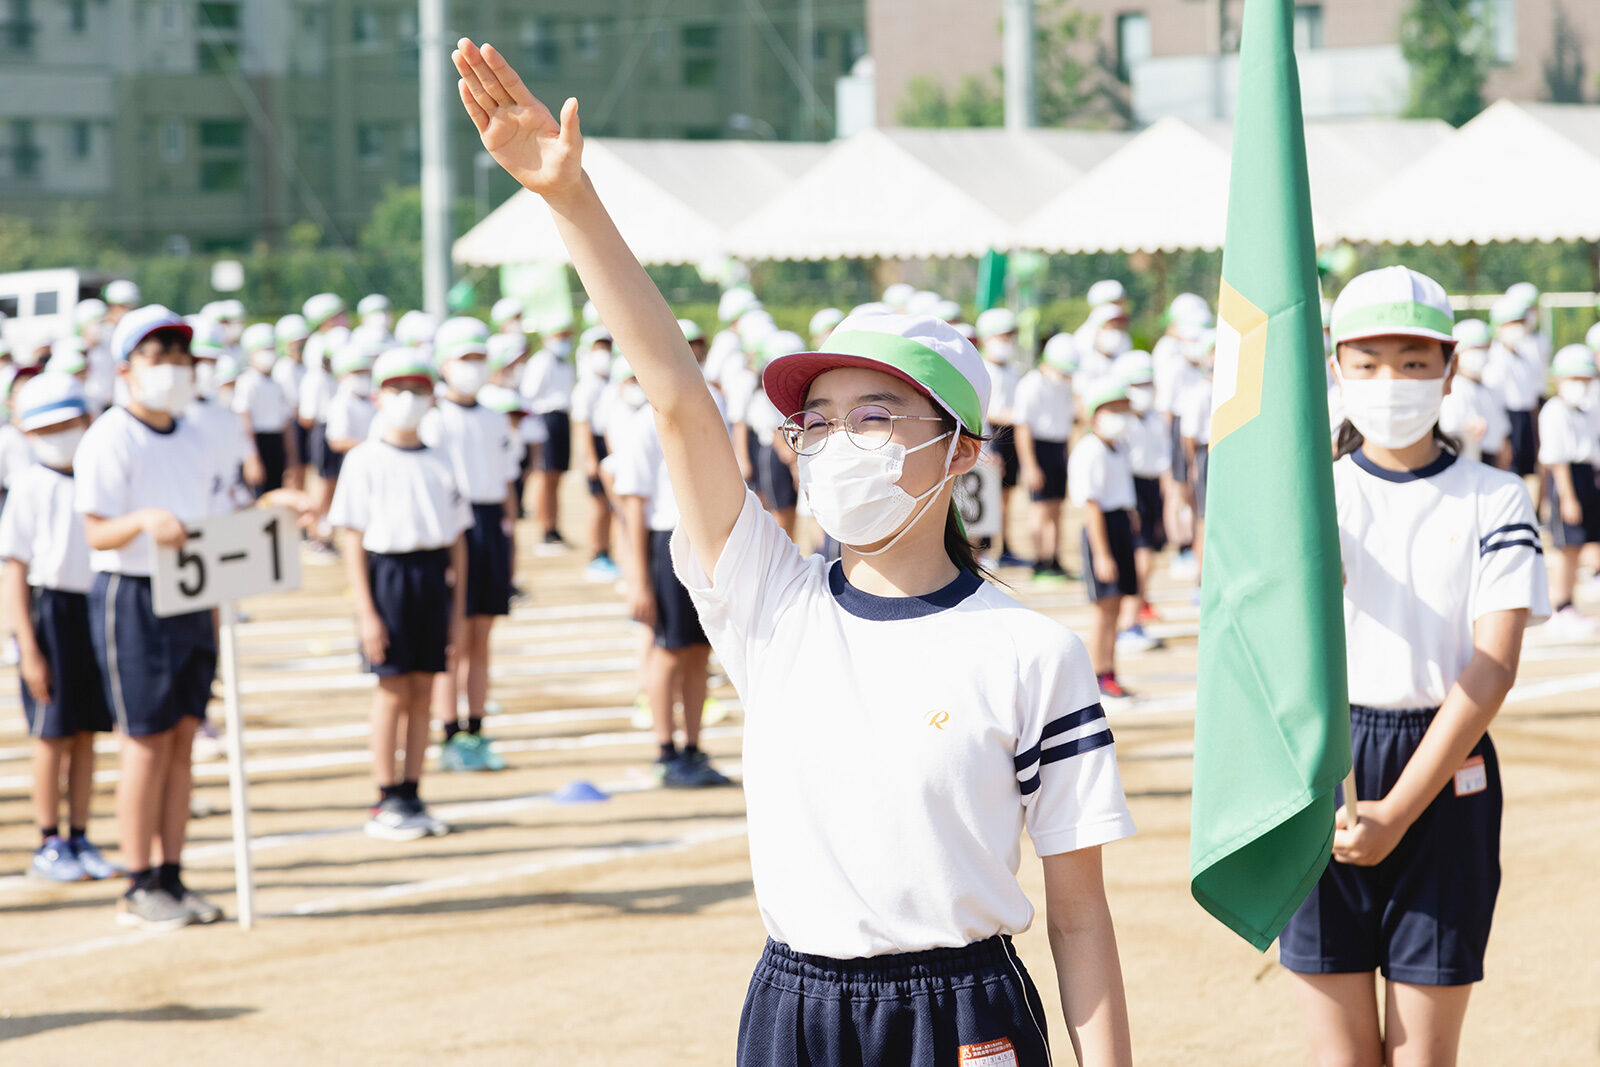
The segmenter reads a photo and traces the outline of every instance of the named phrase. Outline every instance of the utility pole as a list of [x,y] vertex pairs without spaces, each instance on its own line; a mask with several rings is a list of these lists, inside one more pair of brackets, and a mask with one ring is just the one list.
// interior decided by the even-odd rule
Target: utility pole
[[1023,130],[1036,126],[1034,55],[1034,0],[1004,0],[1003,39],[1004,81],[1004,123],[1007,130]]
[[446,0],[419,0],[418,34],[421,156],[423,305],[426,311],[441,318],[448,313],[447,298],[452,272],[450,254],[451,233],[450,216],[451,195],[445,89],[445,67],[449,53],[445,38]]
[[816,22],[814,0],[799,0],[797,19],[796,47],[804,81],[810,90],[802,94],[802,125],[801,137],[808,140],[816,137],[818,116],[814,102],[816,98],[816,73],[815,48]]

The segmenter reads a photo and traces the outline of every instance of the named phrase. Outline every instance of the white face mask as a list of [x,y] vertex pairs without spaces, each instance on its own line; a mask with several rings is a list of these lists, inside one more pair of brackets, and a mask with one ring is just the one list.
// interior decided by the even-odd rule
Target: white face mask
[[380,399],[380,407],[385,420],[391,426],[404,431],[415,430],[432,404],[432,397],[426,393],[406,392],[391,392],[383,394]]
[[585,374],[602,379],[608,378],[612,361],[611,353],[607,350],[596,348],[585,354],[581,361],[581,365]]
[[[824,532],[843,544],[853,546],[871,544],[910,529],[912,525],[901,526],[917,505],[937,493],[950,478],[949,468],[958,438],[952,431],[909,449],[893,440],[874,450],[865,450],[852,443],[845,432],[831,433],[818,454],[798,456],[799,491],[805,493],[814,517]],[[945,462],[943,477],[930,489],[915,498],[898,485],[907,455],[936,444],[945,437],[953,437]],[[870,554],[878,554],[893,546],[893,541]]]
[[75,453],[85,433],[85,429],[80,426],[71,429],[54,432],[29,435],[29,444],[36,459],[46,466],[59,469],[65,469],[71,466]]
[[1094,344],[1097,351],[1106,356],[1115,356],[1131,349],[1131,339],[1126,331],[1115,329],[1102,329],[1097,333]]
[[1130,386],[1127,391],[1130,404],[1134,411],[1141,414],[1149,411],[1153,405],[1155,391],[1153,386],[1147,385]]
[[572,342],[570,338],[552,338],[547,340],[544,347],[553,354],[559,358],[565,359],[572,352]]
[[487,382],[489,370],[486,362],[479,360],[453,360],[443,366],[443,377],[448,387],[458,393],[474,397]]
[[269,350],[260,350],[251,354],[249,358],[250,366],[261,374],[269,374],[276,363],[276,354]]
[[992,362],[1003,365],[1010,363],[1016,356],[1018,352],[1018,345],[1013,341],[996,339],[986,343],[983,350],[984,356]]
[[187,407],[193,395],[194,376],[192,367],[170,364],[157,364],[139,368],[135,373],[135,394],[141,404],[153,410],[175,415]]
[[353,372],[347,376],[348,389],[354,395],[360,397],[369,397],[371,393],[371,378],[370,373],[362,372]]
[[1404,379],[1382,378],[1349,380],[1339,376],[1345,416],[1366,440],[1382,448],[1397,449],[1416,443],[1428,434],[1437,422],[1444,393],[1445,379]]
[[1526,337],[1526,326],[1521,322],[1506,323],[1499,327],[1496,333],[1497,338],[1506,348],[1515,348]]
[[1474,380],[1480,380],[1485,370],[1487,358],[1487,350],[1480,348],[1458,349],[1456,356],[1458,373]]
[[1094,427],[1096,434],[1107,440],[1114,442],[1119,442],[1126,436],[1131,421],[1129,415],[1119,412],[1101,412],[1094,417]]
[[618,395],[622,403],[633,410],[637,410],[645,405],[647,401],[644,391],[636,382],[630,381],[619,388]]
[[1558,388],[1558,396],[1569,405],[1580,410],[1587,409],[1592,397],[1591,380],[1568,379],[1560,382]]

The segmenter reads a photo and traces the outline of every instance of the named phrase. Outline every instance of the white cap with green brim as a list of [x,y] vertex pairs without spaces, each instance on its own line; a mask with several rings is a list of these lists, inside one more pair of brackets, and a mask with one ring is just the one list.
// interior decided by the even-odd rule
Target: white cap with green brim
[[808,347],[807,342],[794,332],[779,330],[768,336],[761,346],[758,355],[762,367],[776,359],[806,351]]
[[1153,382],[1153,359],[1150,353],[1142,350],[1132,350],[1118,357],[1113,367],[1113,371],[1118,381],[1124,386],[1143,385]]
[[1101,406],[1117,401],[1129,399],[1125,385],[1114,377],[1101,380],[1094,385],[1090,393],[1086,407],[1087,412],[1091,419]]
[[427,359],[417,350],[409,348],[394,348],[386,351],[378,357],[373,366],[373,383],[378,389],[393,382],[410,379],[431,383],[435,381],[434,369]]
[[[75,375],[87,370],[88,364],[85,344],[81,338],[70,336],[56,340],[51,347],[51,354],[45,365],[45,374],[55,373],[69,375]],[[191,341],[191,353],[194,353],[193,341]]]
[[884,291],[881,298],[882,302],[899,312],[904,312],[908,303],[917,291],[913,285],[903,282],[890,284]]
[[1488,347],[1492,338],[1492,332],[1487,322],[1481,319],[1467,318],[1458,321],[1453,325],[1452,332],[1459,349],[1472,348],[1472,349]]
[[1526,309],[1530,309],[1537,304],[1540,298],[1540,292],[1536,285],[1530,282],[1524,281],[1515,283],[1505,291],[1505,296],[1519,303]]
[[212,376],[214,384],[220,386],[234,384],[242,371],[242,362],[238,356],[225,351],[216,359],[216,367]]
[[1069,376],[1077,373],[1080,366],[1080,359],[1074,336],[1070,332],[1062,331],[1051,336],[1044,345],[1042,355],[1042,362],[1053,369]]
[[342,347],[330,362],[332,372],[338,377],[369,370],[373,367],[378,350],[366,340],[349,342]]
[[722,323],[731,323],[749,310],[761,307],[761,303],[751,289],[741,286],[736,286],[725,291],[719,299],[717,315]]
[[927,315],[939,317],[938,311],[943,302],[942,296],[933,290],[918,290],[913,293],[911,297],[906,303],[906,309],[908,314]]
[[512,334],[502,334],[491,335],[487,343],[487,359],[491,368],[497,370],[505,368],[526,354],[528,348],[526,335],[520,333]]
[[247,357],[256,351],[276,349],[276,338],[274,328],[270,323],[257,323],[246,327],[241,336],[240,343],[241,350]]
[[1335,345],[1349,341],[1378,337],[1405,336],[1439,340],[1449,347],[1454,345],[1452,310],[1444,288],[1432,278],[1403,266],[1396,265],[1367,272],[1352,279],[1334,302],[1331,320],[1331,340]]
[[442,323],[434,337],[434,358],[440,364],[470,354],[488,355],[489,327],[481,320],[468,316],[455,316]]
[[1106,279],[1093,283],[1090,287],[1087,294],[1087,302],[1092,307],[1114,303],[1126,299],[1126,289],[1120,281],[1113,279]]
[[357,303],[357,311],[358,315],[364,316],[389,310],[391,305],[389,299],[386,295],[373,293],[364,297]]
[[1557,351],[1551,362],[1551,377],[1556,378],[1591,378],[1596,376],[1596,362],[1594,353],[1586,344],[1569,344]]
[[520,318],[524,312],[524,305],[520,299],[513,297],[503,297],[492,305],[489,318],[492,325],[498,329],[513,318]]
[[1203,327],[1210,327],[1214,321],[1213,313],[1207,300],[1198,294],[1190,292],[1184,292],[1175,296],[1169,305],[1166,318],[1169,323]]
[[329,320],[345,310],[344,300],[336,294],[325,292],[314,295],[306,300],[302,309],[302,313],[309,326],[313,329],[319,328]]
[[998,307],[985,310],[978,315],[976,322],[976,328],[979,339],[984,339],[1016,331],[1018,327],[1017,317],[1009,308]]
[[602,325],[597,325],[588,328],[580,335],[577,347],[580,351],[590,349],[597,343],[602,341],[610,342],[614,339],[608,329]]
[[1585,342],[1591,349],[1600,350],[1600,322],[1596,322],[1588,331],[1585,338]]
[[310,332],[308,324],[303,316],[295,313],[291,313],[283,316],[277,320],[274,328],[279,343],[288,343],[305,340]]
[[88,298],[79,301],[75,307],[72,318],[75,326],[81,327],[104,318],[108,309],[105,302],[97,298]]
[[1508,295],[1499,297],[1492,303],[1490,311],[1490,323],[1494,328],[1509,323],[1523,321],[1529,309],[1529,305],[1517,298]]
[[476,399],[486,408],[507,415],[527,413],[523,399],[516,390],[504,386],[494,385],[486,385],[479,392]]
[[611,364],[610,373],[610,382],[619,383],[634,378],[634,373],[628,360],[618,355]]
[[399,316],[394,328],[395,339],[403,346],[411,346],[427,344],[431,342],[438,328],[438,322],[434,316],[423,310],[410,310]]
[[191,353],[195,358],[215,360],[222,354],[226,347],[220,325],[214,321],[196,316],[187,317],[194,331],[191,340]]
[[679,318],[677,322],[687,342],[699,341],[704,339],[704,332],[697,322],[691,319]]
[[813,337],[825,335],[836,327],[845,317],[843,312],[839,308],[829,307],[817,311],[811,318],[808,325],[808,332]]
[[799,352],[778,357],[766,366],[762,379],[769,399],[786,416],[801,410],[813,379],[830,370],[852,366],[882,372],[907,382],[955,418],[966,433],[981,434],[990,394],[990,379],[981,356],[971,342],[948,323],[930,316],[876,314],[849,316],[829,335],[826,352]]

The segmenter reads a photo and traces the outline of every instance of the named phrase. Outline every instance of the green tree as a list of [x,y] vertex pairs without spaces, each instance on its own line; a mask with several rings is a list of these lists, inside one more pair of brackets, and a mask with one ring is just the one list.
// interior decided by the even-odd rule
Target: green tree
[[1402,17],[1400,31],[1402,54],[1410,69],[1409,101],[1405,116],[1415,118],[1438,118],[1460,127],[1484,109],[1483,88],[1491,60],[1488,31],[1480,12],[1482,5],[1474,0],[1414,0]]

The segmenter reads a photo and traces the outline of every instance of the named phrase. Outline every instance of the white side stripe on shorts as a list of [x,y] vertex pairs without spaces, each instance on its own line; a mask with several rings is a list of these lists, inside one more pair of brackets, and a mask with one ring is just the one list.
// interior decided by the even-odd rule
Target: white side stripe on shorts
[[119,669],[116,641],[116,602],[120,587],[121,574],[112,573],[109,578],[106,591],[105,632],[104,636],[106,652],[107,680],[118,725],[124,735],[129,733],[128,721]]

